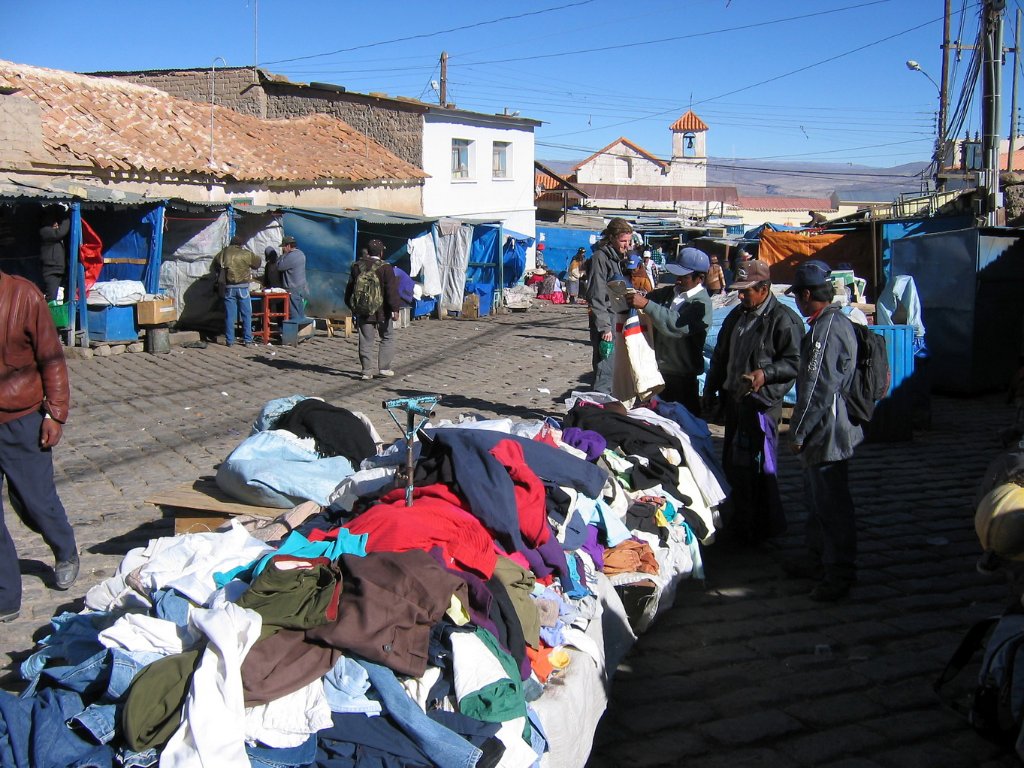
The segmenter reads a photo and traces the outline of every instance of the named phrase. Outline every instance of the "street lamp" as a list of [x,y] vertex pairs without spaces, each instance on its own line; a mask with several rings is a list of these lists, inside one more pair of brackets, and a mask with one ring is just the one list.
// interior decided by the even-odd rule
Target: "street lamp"
[[944,101],[942,89],[939,85],[920,65],[916,60],[907,60],[905,63],[908,70],[919,72],[927,78],[936,88],[939,99],[939,110],[937,114],[937,134],[933,156],[933,160],[935,164],[935,177],[936,183],[938,183],[942,165],[942,159],[945,127],[944,122],[943,105]]
[[941,96],[941,88],[931,76],[924,70],[923,70],[918,62],[914,60],[906,60],[906,67],[910,70],[919,72],[929,79],[930,82],[934,85]]

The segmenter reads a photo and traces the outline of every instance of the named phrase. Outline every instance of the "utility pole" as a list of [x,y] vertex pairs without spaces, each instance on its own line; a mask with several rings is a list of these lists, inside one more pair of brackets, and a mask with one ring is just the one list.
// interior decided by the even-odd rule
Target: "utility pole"
[[982,145],[983,165],[982,178],[979,191],[983,193],[980,213],[989,227],[997,224],[996,213],[1002,204],[999,182],[998,148],[999,140],[997,123],[1000,105],[1002,54],[1002,18],[1006,0],[985,0],[982,18],[983,29],[982,88]]
[[447,107],[447,65],[448,55],[446,51],[443,51],[441,55],[440,64],[440,80],[439,101],[440,107]]
[[1016,10],[1014,47],[1012,50],[1014,57],[1011,97],[1011,104],[1008,141],[1009,139],[1006,172],[1014,171],[1014,161],[1015,141],[1017,133],[1016,117],[1017,111],[1018,77],[1020,50],[1020,31],[1022,14],[1019,6]]
[[936,188],[940,186],[941,173],[946,154],[945,140],[946,142],[949,81],[949,51],[951,46],[950,33],[951,0],[945,0],[944,12],[942,52],[942,60],[940,82],[937,147],[935,160],[937,164],[936,171]]

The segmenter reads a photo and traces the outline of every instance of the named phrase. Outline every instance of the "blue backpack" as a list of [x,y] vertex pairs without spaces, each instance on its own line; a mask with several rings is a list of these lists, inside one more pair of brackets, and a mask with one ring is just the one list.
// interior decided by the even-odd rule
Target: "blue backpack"
[[969,629],[933,687],[941,696],[941,689],[954,679],[962,669],[970,663],[980,649],[984,647],[978,679],[966,702],[944,699],[949,706],[964,715],[979,733],[990,740],[1010,749],[1015,749],[1024,724],[1024,615],[1018,602],[1000,616],[991,617],[978,622]]

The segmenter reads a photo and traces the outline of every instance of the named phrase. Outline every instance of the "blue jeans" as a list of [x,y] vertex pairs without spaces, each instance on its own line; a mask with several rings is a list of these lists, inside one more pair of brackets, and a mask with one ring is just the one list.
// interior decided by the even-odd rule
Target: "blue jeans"
[[252,308],[248,284],[228,284],[226,288],[224,299],[226,318],[225,338],[228,345],[234,344],[235,338],[235,327],[240,315],[244,343],[252,343],[253,339],[252,324]]
[[439,768],[473,768],[482,756],[482,751],[459,735],[429,718],[412,699],[399,682],[391,669],[359,658],[358,663],[366,669],[371,683],[386,710],[405,733]]
[[305,300],[302,294],[297,291],[291,291],[289,297],[289,319],[293,321],[302,321],[306,319],[304,311]]

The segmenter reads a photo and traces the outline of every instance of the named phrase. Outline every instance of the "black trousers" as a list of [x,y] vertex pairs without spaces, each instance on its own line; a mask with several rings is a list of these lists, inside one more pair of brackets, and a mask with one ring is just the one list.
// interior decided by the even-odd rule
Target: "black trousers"
[[694,416],[700,417],[701,413],[698,391],[698,382],[696,376],[687,376],[668,374],[662,374],[665,381],[665,387],[658,396],[664,400],[680,403]]
[[852,579],[855,573],[855,561],[857,553],[857,536],[854,507],[848,481],[848,460],[807,465],[803,472],[805,504],[807,513],[805,529],[806,541],[811,558],[824,566],[826,576],[844,580]]

